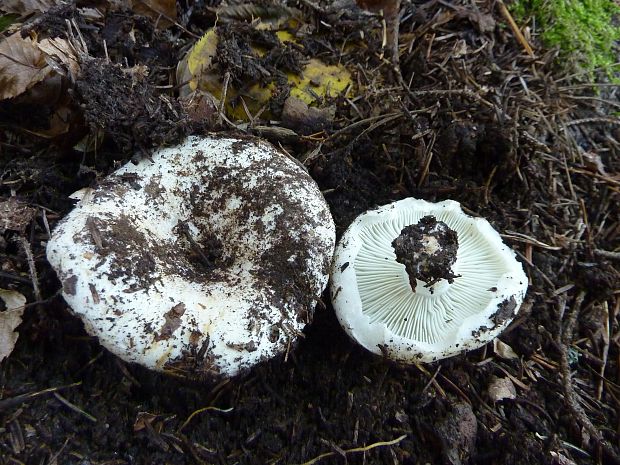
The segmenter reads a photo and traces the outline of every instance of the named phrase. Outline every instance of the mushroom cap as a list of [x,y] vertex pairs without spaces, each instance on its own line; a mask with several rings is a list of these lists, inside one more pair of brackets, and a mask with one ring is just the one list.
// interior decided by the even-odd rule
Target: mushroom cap
[[[469,216],[463,213],[458,203],[450,200],[434,203],[412,198],[408,198],[361,214],[350,226],[340,240],[336,248],[330,285],[332,302],[338,318],[345,331],[356,341],[370,351],[403,362],[430,362],[480,347],[497,336],[516,315],[526,293],[528,280],[513,251],[503,243],[500,236],[486,220]],[[452,270],[456,276],[451,283],[443,278],[432,285],[419,281],[414,293],[404,264],[398,262],[392,244],[404,228],[429,215],[444,223],[457,233],[459,246]]]
[[58,224],[47,247],[47,256],[62,282],[64,298],[82,320],[88,333],[99,338],[102,345],[122,359],[154,369],[200,378],[228,377],[287,350],[307,323],[311,321],[315,304],[327,283],[335,242],[335,227],[328,206],[314,181],[298,164],[263,141],[222,138],[189,137],[181,146],[163,149],[136,164],[128,163],[104,180],[97,188],[85,195],[75,208]]

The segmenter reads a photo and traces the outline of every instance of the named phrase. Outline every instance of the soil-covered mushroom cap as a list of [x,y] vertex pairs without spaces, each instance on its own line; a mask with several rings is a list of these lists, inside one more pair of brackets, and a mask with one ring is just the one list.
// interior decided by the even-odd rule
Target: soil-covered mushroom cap
[[47,247],[47,256],[62,282],[64,297],[90,334],[98,337],[102,345],[123,359],[155,369],[204,378],[230,376],[285,351],[312,317],[314,306],[326,284],[335,243],[335,227],[327,205],[314,181],[301,167],[266,143],[253,140],[191,137],[178,147],[163,149],[136,164],[128,163],[106,179],[90,193],[58,224]]
[[496,337],[516,315],[526,293],[528,281],[521,264],[516,260],[514,252],[503,243],[500,236],[486,220],[465,215],[456,201],[434,203],[408,198],[362,214],[347,229],[337,246],[332,271],[331,294],[333,306],[340,322],[349,335],[368,350],[404,362],[429,362],[479,347]]

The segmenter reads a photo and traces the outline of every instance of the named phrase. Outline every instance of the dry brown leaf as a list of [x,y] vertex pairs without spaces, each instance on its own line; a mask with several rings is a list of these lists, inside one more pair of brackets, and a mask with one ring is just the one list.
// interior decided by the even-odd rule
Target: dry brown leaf
[[6,310],[0,312],[0,362],[10,355],[17,341],[19,334],[14,331],[21,323],[26,302],[26,298],[20,293],[15,291],[10,290],[0,289],[0,298],[4,303]]
[[34,12],[45,12],[52,7],[61,3],[63,3],[59,0],[4,0],[0,8],[3,11],[7,13],[12,13],[22,15],[28,15]]
[[152,425],[154,421],[161,417],[161,415],[150,413],[145,411],[143,412],[138,412],[136,419],[133,426],[133,430],[136,432],[145,429],[147,424]]
[[331,106],[323,108],[310,107],[300,99],[290,95],[285,101],[282,112],[282,118],[283,126],[294,130],[303,135],[309,135],[320,131],[326,128],[332,124],[335,117],[335,106]]
[[487,391],[490,399],[494,402],[497,402],[506,399],[515,399],[517,394],[516,389],[512,381],[508,378],[502,378],[492,377],[492,378]]
[[0,202],[0,234],[3,234],[7,230],[15,231],[23,234],[26,228],[29,224],[36,214],[36,210],[12,197],[5,201]]
[[359,7],[369,11],[377,12],[383,10],[394,9],[397,2],[394,0],[355,0]]
[[46,55],[48,64],[58,73],[64,75],[68,73],[72,80],[76,79],[80,71],[80,66],[78,57],[76,51],[66,39],[57,38],[43,40],[37,44],[38,48]]
[[29,38],[22,38],[18,31],[1,42],[0,43],[0,100],[15,97],[21,94],[34,85],[42,80],[49,75],[52,69],[46,62],[44,54],[38,49],[36,44]]
[[599,154],[595,152],[589,151],[591,152],[584,152],[582,153],[584,161],[585,168],[589,171],[600,174],[606,177],[607,173],[605,167],[601,158]]
[[133,9],[135,13],[149,17],[155,21],[159,29],[164,29],[173,25],[176,20],[177,15],[176,4],[176,0],[133,0],[132,3]]
[[53,114],[49,118],[48,129],[29,130],[30,133],[46,139],[52,139],[68,133],[71,128],[71,123],[74,118],[73,115],[73,111],[69,106],[63,105],[56,108]]
[[496,26],[496,22],[494,18],[491,14],[485,14],[477,10],[471,10],[473,9],[457,6],[452,7],[456,12],[457,17],[467,19],[483,34],[493,32]]

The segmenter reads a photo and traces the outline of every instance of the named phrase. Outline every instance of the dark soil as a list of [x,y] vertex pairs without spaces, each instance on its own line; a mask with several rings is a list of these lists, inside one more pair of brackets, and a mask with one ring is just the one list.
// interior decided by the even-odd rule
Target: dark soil
[[[156,19],[113,7],[107,2],[78,2],[78,6],[97,6],[102,15],[95,17],[78,8],[63,8],[30,18],[37,23],[22,27],[42,37],[69,37],[66,19],[79,29],[89,51],[78,80],[63,79],[54,101],[47,92],[44,105],[30,95],[0,102],[0,203],[14,196],[20,203],[7,225],[0,220],[0,288],[20,291],[29,299],[14,352],[0,364],[0,464],[376,464],[576,464],[619,463],[620,387],[619,314],[620,152],[617,88],[604,84],[593,86],[555,64],[554,52],[535,47],[536,58],[526,55],[493,2],[431,0],[427,2],[403,2],[400,31],[400,74],[382,54],[382,19],[347,3],[291,2],[302,46],[271,55],[271,66],[292,69],[311,55],[348,66],[358,89],[324,105],[336,107],[334,120],[317,133],[301,136],[277,121],[259,119],[239,125],[222,118],[187,118],[185,103],[178,103],[174,67],[197,38],[215,23],[215,2],[179,2],[176,23],[165,29]],[[233,134],[262,134],[301,162],[324,191],[340,235],[357,215],[372,207],[411,196],[431,201],[457,199],[468,213],[487,218],[521,260],[531,281],[526,301],[498,344],[429,365],[401,367],[369,354],[349,340],[335,318],[326,293],[298,345],[285,356],[260,365],[246,375],[213,385],[159,374],[119,361],[88,336],[59,294],[61,284],[44,256],[49,231],[72,207],[71,192],[97,183],[124,161],[145,156],[156,146],[175,144],[184,134],[209,131]],[[269,35],[254,31],[241,8],[224,10],[229,48],[219,65],[224,72],[239,64],[246,67],[231,76],[236,83],[252,77],[246,56],[234,56],[249,42]],[[58,106],[69,109],[69,129],[44,135]],[[499,377],[516,388],[516,399],[498,399],[488,387]],[[87,133],[96,149],[82,153],[73,147]],[[496,318],[502,321],[514,311],[509,302]]]

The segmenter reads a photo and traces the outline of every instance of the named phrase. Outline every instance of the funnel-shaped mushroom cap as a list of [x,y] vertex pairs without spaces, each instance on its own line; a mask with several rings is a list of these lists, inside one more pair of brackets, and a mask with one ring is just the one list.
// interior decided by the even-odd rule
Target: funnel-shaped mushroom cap
[[63,284],[63,296],[85,325],[86,330],[117,356],[150,368],[199,377],[230,376],[287,350],[307,323],[311,321],[315,304],[326,284],[335,243],[335,229],[329,209],[315,182],[297,163],[264,142],[248,139],[205,138],[191,137],[178,147],[163,149],[136,164],[129,163],[104,180],[95,190],[91,192],[58,224],[47,247],[47,256]]
[[[514,252],[503,243],[499,235],[486,220],[465,215],[456,201],[434,203],[408,198],[362,214],[349,227],[337,245],[332,272],[331,293],[333,306],[340,322],[349,335],[368,350],[404,362],[437,360],[480,347],[498,335],[516,315],[526,293],[528,281],[521,264],[516,260]],[[414,266],[416,260],[429,260],[454,250],[456,240],[448,244],[441,244],[441,237],[453,237],[445,231],[454,231],[458,240],[455,259],[443,259],[442,263],[452,267],[430,276],[408,274],[413,269],[433,269],[432,265]],[[403,263],[401,250],[398,258],[394,247],[413,241],[415,237],[420,238],[418,250],[410,253],[410,259]]]

